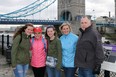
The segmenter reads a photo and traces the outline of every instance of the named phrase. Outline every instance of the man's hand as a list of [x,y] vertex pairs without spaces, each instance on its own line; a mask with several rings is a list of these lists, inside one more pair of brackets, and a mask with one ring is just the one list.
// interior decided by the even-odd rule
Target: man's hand
[[101,66],[102,65],[98,65],[94,67],[96,68],[93,69],[93,74],[98,74],[99,75],[100,74]]

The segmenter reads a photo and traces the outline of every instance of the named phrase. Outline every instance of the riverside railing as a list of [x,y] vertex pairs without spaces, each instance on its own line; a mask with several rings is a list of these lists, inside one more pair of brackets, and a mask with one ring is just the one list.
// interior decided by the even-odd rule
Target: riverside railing
[[11,47],[12,42],[13,34],[6,34],[2,33],[1,35],[0,33],[0,45],[2,50],[1,51],[2,55],[5,55],[5,51],[10,45]]

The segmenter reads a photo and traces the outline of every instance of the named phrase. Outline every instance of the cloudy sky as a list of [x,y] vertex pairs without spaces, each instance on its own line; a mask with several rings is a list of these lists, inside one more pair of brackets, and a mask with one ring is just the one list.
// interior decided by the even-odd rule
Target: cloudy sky
[[[111,16],[114,16],[114,0],[86,0],[86,14],[88,15],[92,15],[94,17],[104,16],[108,16],[109,15],[109,11],[111,12]],[[0,14],[3,14],[11,12],[19,9],[24,7],[25,6],[26,6],[35,1],[37,0],[0,0]],[[55,19],[57,18],[57,3],[56,1],[53,5],[48,8],[47,12],[45,11],[42,12],[37,15],[30,16],[32,17],[30,18],[40,19],[38,18],[46,19],[50,19],[48,18]],[[50,15],[48,16],[47,18],[46,13]]]
[[111,17],[114,17],[114,13],[115,9],[114,10],[115,5],[114,0],[86,0],[86,14],[89,14],[95,17],[104,16],[109,16],[109,11],[111,15]]

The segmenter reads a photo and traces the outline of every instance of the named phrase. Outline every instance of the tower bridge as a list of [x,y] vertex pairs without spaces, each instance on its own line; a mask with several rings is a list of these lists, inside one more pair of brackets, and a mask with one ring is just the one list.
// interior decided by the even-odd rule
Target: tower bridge
[[40,24],[45,25],[60,25],[65,21],[53,20],[39,20],[35,19],[37,20],[29,19],[0,19],[0,24],[19,24],[32,23],[36,25]]
[[[78,30],[80,26],[79,23],[80,25],[79,21],[80,23],[80,19],[84,14],[85,16],[85,0],[36,0],[34,2],[24,7],[9,13],[5,14],[0,14],[0,24],[22,24],[29,23],[38,24],[36,25],[40,24],[47,25],[61,25],[63,22],[68,21],[72,24],[72,29],[75,34],[79,33],[78,32]],[[49,7],[56,2],[57,1],[58,1],[58,20],[49,20],[33,19],[26,19],[26,17],[31,16],[35,15],[33,14],[41,13],[43,11],[48,9],[48,7]],[[102,69],[110,71],[115,72],[116,72],[116,69],[112,69],[115,67],[116,67],[116,60],[115,63],[114,63],[109,62],[104,65],[102,65]],[[116,24],[112,23],[96,23],[96,26],[101,27],[101,26],[104,27],[116,27]],[[104,68],[108,67],[108,69],[104,69]],[[113,66],[114,67],[110,67],[109,66],[112,66],[113,63]],[[115,52],[111,50],[109,50],[112,52]],[[47,12],[46,15],[44,16],[47,16]],[[116,52],[115,55],[116,57]],[[58,30],[58,26],[57,27]],[[107,64],[108,66],[106,66]],[[106,67],[103,67],[104,66]],[[110,70],[109,69],[110,68]]]
[[99,27],[116,27],[116,24],[114,23],[96,23],[96,26]]
[[[36,24],[51,25],[61,25],[63,22],[67,21],[71,23],[73,32],[76,34],[78,33],[78,30],[80,26],[80,19],[84,14],[85,16],[85,0],[35,0],[35,1],[28,5],[24,7],[9,13],[4,14],[0,14],[0,24],[20,24],[31,23]],[[36,19],[30,18],[32,19],[28,19],[25,17],[32,16],[35,14],[38,14],[46,10],[57,1],[58,3],[58,20],[54,19],[56,20],[52,20],[48,19],[50,20],[46,19],[48,20],[43,19],[45,20],[41,19]],[[107,23],[96,23],[96,26],[111,27],[116,27],[116,24],[110,23],[111,24]],[[46,15],[47,16],[48,16],[47,12]],[[51,12],[52,14],[52,11]]]

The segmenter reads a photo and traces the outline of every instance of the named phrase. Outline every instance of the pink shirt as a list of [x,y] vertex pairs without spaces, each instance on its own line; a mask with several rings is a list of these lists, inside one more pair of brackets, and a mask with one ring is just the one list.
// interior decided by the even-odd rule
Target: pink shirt
[[[36,67],[44,67],[46,64],[46,54],[44,46],[44,43],[42,42],[42,38],[38,39],[34,38],[34,41],[31,48],[31,66]],[[32,40],[31,41],[32,43]],[[46,41],[46,40],[45,39],[45,41]],[[47,44],[46,43],[46,45],[47,45]]]

